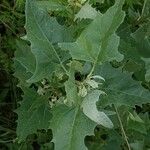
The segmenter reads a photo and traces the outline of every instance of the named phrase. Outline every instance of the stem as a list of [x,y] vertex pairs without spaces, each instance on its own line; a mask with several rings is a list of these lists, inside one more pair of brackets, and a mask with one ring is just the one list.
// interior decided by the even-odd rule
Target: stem
[[128,141],[128,138],[126,134],[121,120],[117,107],[114,105],[114,106],[117,116],[121,129],[122,133],[122,135],[124,138],[126,142],[128,149],[129,150],[131,150],[130,145]]
[[144,3],[142,10],[141,16],[143,16],[144,12],[146,6],[147,0],[145,0]]
[[61,61],[60,59],[60,64],[62,68],[66,74],[68,77],[69,75],[69,74],[67,70]]
[[0,19],[0,21],[5,25],[3,26],[7,27],[17,38],[18,36],[9,25],[4,22],[4,21]]
[[94,72],[97,61],[95,61],[90,72],[87,77],[88,78],[90,78],[91,77],[93,72]]
[[138,18],[136,24],[134,25],[137,25],[144,22],[145,20],[149,18],[149,15],[144,16],[144,12],[146,7],[147,1],[148,0],[144,0],[144,2],[141,14]]

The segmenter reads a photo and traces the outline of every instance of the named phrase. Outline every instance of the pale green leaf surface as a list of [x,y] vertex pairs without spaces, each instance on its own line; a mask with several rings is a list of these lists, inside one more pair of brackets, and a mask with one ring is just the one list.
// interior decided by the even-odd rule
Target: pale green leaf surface
[[118,52],[119,38],[115,33],[115,32],[123,20],[125,15],[123,11],[122,10],[122,6],[124,2],[123,0],[117,0],[114,6],[113,6],[104,14],[97,14],[97,15],[90,25],[83,31],[75,43],[60,43],[59,46],[63,49],[69,50],[71,55],[73,59],[88,61],[93,62],[101,62],[110,61],[115,59],[119,61],[123,59],[123,55],[122,55]]
[[30,134],[36,133],[38,129],[48,129],[49,125],[49,122],[52,116],[51,113],[50,107],[48,103],[48,98],[45,96],[39,96],[36,91],[35,91],[31,89],[22,87],[22,88],[24,92],[23,101],[22,100],[21,105],[16,111],[17,115],[18,113],[17,128],[17,136],[20,142],[21,141],[25,141],[26,137]]
[[61,26],[57,23],[56,19],[52,18],[49,16],[47,11],[39,8],[38,7],[34,0],[27,0],[26,3],[26,26],[25,26],[27,33],[27,38],[31,43],[31,49],[36,59],[36,67],[35,71],[33,75],[28,81],[29,82],[35,82],[40,80],[52,74],[53,72],[56,68],[61,66],[61,60],[56,50],[53,46],[52,43],[62,42],[68,39],[70,40],[70,37],[66,28]]
[[131,74],[129,74],[125,72],[124,73],[120,70],[122,69],[116,69],[110,66],[112,65],[108,64],[105,64],[100,67],[97,67],[96,70],[95,74],[98,74],[105,78],[105,81],[102,87],[102,89],[107,95],[100,97],[101,99],[100,103],[104,105],[109,105],[113,104],[118,105],[125,105],[131,107],[136,105],[140,105],[145,103],[149,103],[150,101],[150,92],[142,87],[140,83],[141,82],[135,81],[131,78]]
[[55,150],[87,150],[87,149],[84,143],[84,139],[86,135],[93,135],[94,129],[96,125],[94,122],[87,118],[79,108],[70,108],[64,105],[60,105],[53,108],[53,115],[52,119],[50,123],[50,128],[52,129],[53,135],[53,141],[55,145]]
[[111,121],[104,112],[98,111],[97,108],[96,103],[99,99],[100,94],[102,94],[101,91],[97,90],[94,90],[85,97],[82,103],[83,113],[92,120],[98,124],[99,124],[105,127],[109,128],[113,128],[113,123]]
[[96,8],[94,8],[87,2],[88,3],[84,3],[86,4],[82,6],[80,10],[75,16],[75,20],[78,19],[88,19],[86,18],[90,19],[94,19],[97,15],[98,12],[94,9]]

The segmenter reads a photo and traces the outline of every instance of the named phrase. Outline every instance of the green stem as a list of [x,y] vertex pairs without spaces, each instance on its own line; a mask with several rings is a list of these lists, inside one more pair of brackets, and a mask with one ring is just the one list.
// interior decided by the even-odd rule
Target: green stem
[[87,77],[88,78],[90,78],[92,75],[95,69],[97,61],[95,61],[90,72]]
[[66,74],[68,77],[69,75],[69,73],[61,61],[60,59],[60,64],[62,68]]
[[4,25],[4,26],[10,30],[17,38],[18,36],[12,28],[2,20],[0,18],[0,20]]
[[126,142],[126,144],[128,148],[128,150],[131,150],[130,145],[128,141],[128,138],[126,134],[121,120],[117,107],[114,105],[115,110],[117,115],[118,120],[121,128],[122,134]]
[[145,15],[144,14],[144,11],[146,6],[147,0],[145,0],[144,3],[142,10],[141,16]]

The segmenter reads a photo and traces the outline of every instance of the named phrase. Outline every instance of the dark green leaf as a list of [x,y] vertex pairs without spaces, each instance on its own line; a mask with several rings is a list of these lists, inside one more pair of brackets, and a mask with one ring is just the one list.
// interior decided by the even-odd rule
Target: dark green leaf
[[31,89],[22,87],[22,88],[24,92],[23,100],[21,103],[21,105],[16,111],[18,115],[17,126],[17,134],[19,141],[24,141],[28,135],[32,134],[37,132],[38,129],[45,129],[47,130],[49,126],[49,122],[52,116],[51,113],[50,107],[48,101],[48,97],[44,96],[39,96],[36,91],[35,91]]
[[131,78],[131,74],[129,74],[125,72],[124,73],[120,70],[122,69],[115,69],[108,64],[105,64],[100,67],[97,67],[97,71],[94,73],[100,75],[105,78],[105,83],[104,83],[102,88],[106,93],[107,94],[106,96],[102,96],[101,99],[100,103],[108,105],[109,104],[121,105],[125,105],[131,107],[136,105],[140,105],[145,103],[149,103],[150,93],[148,90],[144,89],[145,88],[141,86],[140,82],[136,81],[135,81]]

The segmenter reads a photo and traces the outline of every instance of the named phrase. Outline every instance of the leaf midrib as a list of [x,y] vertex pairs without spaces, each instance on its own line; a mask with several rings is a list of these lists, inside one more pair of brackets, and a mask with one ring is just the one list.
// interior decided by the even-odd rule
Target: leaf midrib
[[[70,142],[69,146],[69,150],[73,150],[70,148],[74,147],[72,145],[73,140],[71,139],[73,139],[74,127],[77,117],[79,109],[80,108],[73,108],[76,109],[75,112],[74,118],[71,126],[71,131],[70,136],[71,134],[70,138],[71,136],[70,140],[69,144]],[[72,108],[70,111],[73,110]]]
[[112,22],[108,30],[103,38],[104,39],[101,39],[102,46],[101,47],[98,54],[97,58],[95,62],[96,64],[98,62],[98,58],[100,62],[101,60],[102,59],[105,52],[106,45],[108,44],[108,40],[111,34],[112,36],[115,31],[113,31],[112,33],[111,28],[115,21],[118,16],[123,14],[123,13],[122,9],[120,14],[119,12],[120,10],[120,6],[122,4],[118,4],[120,5],[118,7],[119,7],[116,12],[113,18]]

